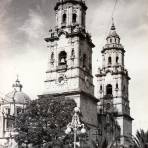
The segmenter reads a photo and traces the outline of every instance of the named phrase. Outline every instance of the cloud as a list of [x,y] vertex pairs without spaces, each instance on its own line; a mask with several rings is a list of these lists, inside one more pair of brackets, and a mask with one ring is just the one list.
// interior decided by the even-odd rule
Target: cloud
[[0,17],[3,17],[7,11],[7,9],[13,0],[1,0],[0,3]]
[[37,13],[32,10],[30,10],[29,17],[19,29],[20,31],[24,32],[28,39],[28,41],[32,40],[37,39],[41,36],[42,36],[44,26],[42,17]]

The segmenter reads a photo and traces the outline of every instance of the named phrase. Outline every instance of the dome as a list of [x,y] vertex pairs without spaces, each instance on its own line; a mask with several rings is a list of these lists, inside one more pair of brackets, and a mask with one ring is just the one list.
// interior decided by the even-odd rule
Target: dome
[[7,104],[14,103],[15,102],[17,104],[25,104],[29,103],[31,99],[30,99],[28,95],[23,92],[22,93],[22,88],[23,86],[18,79],[17,77],[17,79],[13,85],[12,86],[14,90],[13,91],[6,94],[4,99],[4,103]]
[[14,103],[15,102],[17,104],[25,104],[29,103],[31,99],[30,99],[28,95],[20,91],[21,92],[17,91],[11,91],[13,92],[8,92],[10,93],[6,94],[4,100],[6,105],[7,103],[11,104],[9,103]]

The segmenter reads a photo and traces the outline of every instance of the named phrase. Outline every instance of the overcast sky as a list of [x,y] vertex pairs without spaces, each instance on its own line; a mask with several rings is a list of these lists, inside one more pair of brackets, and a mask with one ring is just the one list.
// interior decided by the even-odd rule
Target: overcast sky
[[[5,96],[3,95],[12,90],[12,84],[16,79],[16,75],[19,74],[20,79],[24,87],[23,91],[27,93],[30,97],[34,98],[44,90],[45,73],[47,66],[47,55],[48,51],[47,46],[43,39],[48,36],[48,30],[55,26],[55,14],[53,9],[57,0],[0,0],[0,70],[1,68],[0,77],[0,96]],[[135,119],[133,123],[133,130],[139,129],[141,128],[148,129],[148,64],[148,0],[118,0],[118,2],[114,16],[115,23],[117,31],[121,38],[121,42],[124,46],[126,51],[125,60],[126,67],[129,71],[131,79],[130,84],[130,98],[131,114]],[[101,56],[100,52],[105,42],[105,38],[111,26],[111,14],[114,6],[115,0],[85,0],[88,7],[87,16],[87,30],[92,34],[93,41],[96,46],[93,53],[93,74],[95,74],[99,66],[101,66]]]

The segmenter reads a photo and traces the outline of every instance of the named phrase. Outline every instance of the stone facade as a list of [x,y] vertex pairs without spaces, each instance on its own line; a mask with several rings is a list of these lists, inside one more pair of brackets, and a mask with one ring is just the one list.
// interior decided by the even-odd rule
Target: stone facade
[[44,95],[50,94],[51,95],[64,95],[75,100],[76,100],[78,106],[81,110],[83,114],[85,114],[84,119],[87,123],[93,126],[97,126],[97,100],[94,96],[94,89],[92,71],[92,49],[95,45],[92,43],[91,36],[85,31],[85,16],[87,7],[83,1],[75,1],[66,0],[62,1],[58,1],[55,7],[56,17],[56,25],[55,29],[50,31],[50,36],[47,38],[45,38],[49,48],[48,52],[49,56],[48,63],[48,68],[46,72],[45,89]]
[[44,95],[48,95],[59,96],[63,95],[68,98],[75,100],[83,115],[82,119],[89,127],[89,136],[90,141],[95,139],[93,133],[96,129],[98,124],[97,119],[97,104],[98,100],[94,96],[94,89],[92,71],[92,48],[95,47],[92,42],[90,34],[86,32],[85,25],[85,18],[87,7],[84,1],[74,0],[75,1],[67,0],[61,0],[57,2],[55,7],[56,19],[56,26],[54,30],[50,30],[50,36],[45,39],[48,45],[48,68],[46,72],[45,89]]

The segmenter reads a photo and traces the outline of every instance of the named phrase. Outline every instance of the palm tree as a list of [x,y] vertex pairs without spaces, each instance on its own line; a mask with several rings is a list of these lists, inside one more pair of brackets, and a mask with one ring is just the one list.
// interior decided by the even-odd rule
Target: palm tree
[[141,129],[141,130],[136,132],[136,136],[133,137],[133,148],[148,148],[148,131],[145,132],[145,131]]
[[105,137],[104,139],[99,142],[98,140],[96,144],[96,142],[92,140],[93,147],[96,148],[108,148],[109,145],[107,139]]

